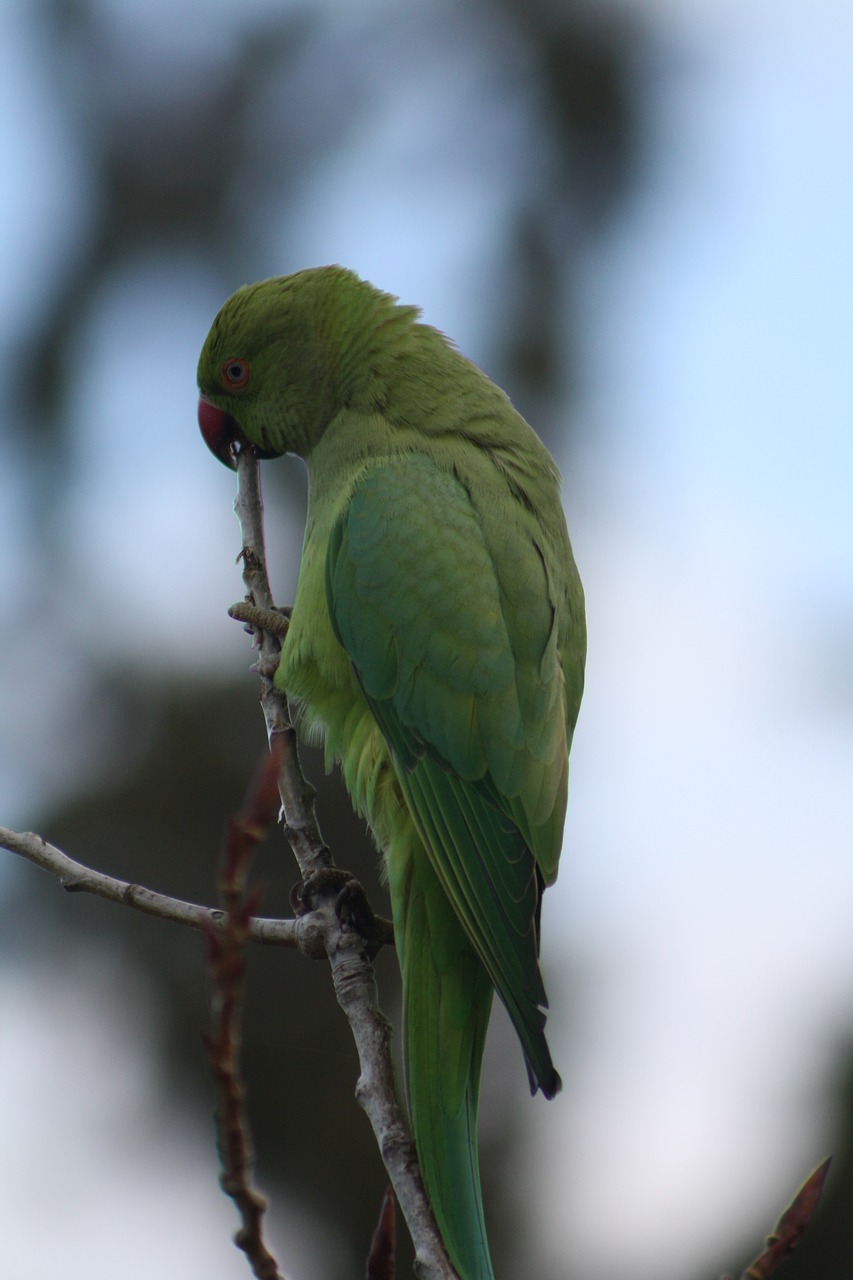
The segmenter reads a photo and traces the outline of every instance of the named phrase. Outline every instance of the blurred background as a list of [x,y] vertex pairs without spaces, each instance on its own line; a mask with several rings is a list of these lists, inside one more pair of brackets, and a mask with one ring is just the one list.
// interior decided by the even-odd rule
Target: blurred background
[[[302,0],[188,0],[4,0],[0,92],[4,119],[0,328],[5,464],[1,473],[0,822],[39,831],[85,862],[165,891],[210,902],[225,817],[238,803],[265,742],[248,639],[224,612],[241,593],[233,477],[206,453],[195,424],[197,354],[218,305],[244,281],[337,261],[415,304],[506,388],[558,458],[575,551],[588,591],[590,654],[561,880],[545,899],[543,949],[553,1050],[567,1086],[555,1103],[529,1099],[520,1051],[497,1013],[486,1068],[481,1141],[498,1274],[593,1280],[706,1280],[744,1267],[804,1176],[829,1152],[836,1157],[823,1210],[785,1278],[832,1280],[853,1273],[853,810],[851,227],[853,223],[853,17],[847,0]],[[201,939],[102,902],[66,897],[44,873],[0,855],[1,1277],[237,1279],[249,1273],[229,1239],[237,1218],[217,1187],[210,1086],[201,1045],[208,991]],[[246,1056],[261,1183],[271,1198],[270,1240],[291,1280],[360,1275],[385,1179],[354,1097],[356,1059],[323,964],[260,950],[251,959]],[[269,556],[278,600],[292,599],[305,509],[301,463],[265,464]],[[332,781],[321,793],[320,818],[339,863],[361,875],[382,910],[375,859]],[[295,868],[278,837],[263,854],[264,912],[285,912]],[[395,960],[378,960],[384,1006],[397,1009]]]

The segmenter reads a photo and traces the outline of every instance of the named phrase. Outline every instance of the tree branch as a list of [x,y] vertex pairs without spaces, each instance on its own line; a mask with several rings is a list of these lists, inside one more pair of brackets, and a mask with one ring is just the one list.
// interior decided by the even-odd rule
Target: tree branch
[[[295,733],[287,698],[276,689],[273,681],[281,649],[281,641],[275,631],[250,626],[260,652],[256,667],[261,683],[260,699],[271,747],[277,741],[280,754],[279,789],[286,822],[286,834],[304,879],[319,870],[333,865],[333,860],[322,839],[315,813],[315,789],[305,778],[298,758]],[[241,527],[243,580],[248,604],[284,617],[275,608],[267,577],[263,524],[263,509],[257,460],[251,450],[243,448],[237,456],[238,488],[235,509]]]
[[[448,1259],[424,1187],[405,1116],[398,1099],[391,1050],[391,1026],[379,1007],[375,976],[368,954],[370,946],[353,925],[347,909],[361,890],[343,873],[337,872],[316,821],[313,789],[302,774],[288,704],[273,682],[281,646],[278,637],[251,624],[260,652],[261,701],[271,745],[279,739],[282,751],[278,782],[284,815],[285,832],[303,875],[302,899],[322,936],[331,967],[337,999],[348,1019],[358,1051],[360,1072],[355,1095],[368,1117],[415,1247],[415,1274],[422,1280],[456,1280],[456,1274]],[[244,447],[237,457],[238,489],[235,510],[241,525],[243,576],[249,604],[268,610],[275,609],[266,574],[262,507],[257,460],[251,450]]]
[[[223,911],[188,902],[159,893],[140,885],[118,879],[97,871],[77,861],[36,833],[15,831],[0,825],[0,846],[22,857],[56,877],[68,892],[86,892],[170,922],[201,929],[220,927],[224,916]],[[252,918],[249,923],[250,940],[268,945],[296,948],[310,955],[317,955],[316,930],[309,916],[296,919]]]
[[[831,1164],[831,1157],[824,1160],[811,1174],[797,1192],[792,1202],[783,1213],[767,1240],[765,1248],[743,1273],[741,1280],[769,1280],[795,1250],[816,1212]],[[732,1280],[732,1276],[724,1276],[722,1280]]]
[[277,761],[273,753],[267,756],[258,772],[240,813],[230,820],[219,874],[219,891],[225,918],[219,930],[209,930],[209,957],[213,988],[213,1031],[205,1039],[217,1092],[216,1127],[221,1166],[220,1184],[240,1213],[241,1227],[234,1238],[237,1246],[243,1251],[257,1280],[283,1280],[276,1261],[263,1239],[263,1217],[268,1204],[252,1183],[253,1149],[245,1105],[246,1093],[241,1064],[241,1027],[246,965],[246,948],[250,935],[251,906],[254,895],[248,891],[249,870],[257,847],[275,822],[278,807]]

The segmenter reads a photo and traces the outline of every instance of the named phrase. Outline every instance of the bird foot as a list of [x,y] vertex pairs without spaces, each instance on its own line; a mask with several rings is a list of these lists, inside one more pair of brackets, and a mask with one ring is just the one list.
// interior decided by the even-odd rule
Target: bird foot
[[375,915],[363,887],[349,872],[336,868],[324,868],[314,873],[291,889],[291,903],[296,914],[303,915],[314,909],[322,899],[331,899],[336,916],[343,927],[358,934],[364,943],[368,956],[372,959],[384,945],[392,945],[394,940],[393,925],[388,921]]
[[232,605],[228,610],[229,616],[244,623],[247,632],[264,631],[277,637],[282,643],[287,635],[291,612],[291,606],[264,608],[245,600]]

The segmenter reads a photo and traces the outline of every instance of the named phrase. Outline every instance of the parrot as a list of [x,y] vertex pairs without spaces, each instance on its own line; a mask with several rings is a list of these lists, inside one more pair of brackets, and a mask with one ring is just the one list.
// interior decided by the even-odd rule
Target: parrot
[[249,447],[262,459],[295,453],[308,467],[308,504],[298,581],[274,682],[296,706],[300,734],[324,745],[327,768],[338,764],[354,808],[365,818],[384,861],[403,988],[403,1064],[410,1123],[424,1183],[448,1256],[462,1280],[493,1280],[479,1174],[477,1123],[482,1058],[494,991],[504,1004],[520,1042],[531,1088],[550,1099],[562,1087],[544,1034],[547,1000],[539,965],[542,891],[556,879],[567,802],[568,758],[583,688],[586,637],[584,599],[560,500],[560,476],[550,454],[501,388],[412,307],[340,266],[321,266],[243,286],[222,305],[204,342],[198,365],[199,429],[216,458],[234,468],[237,449]]

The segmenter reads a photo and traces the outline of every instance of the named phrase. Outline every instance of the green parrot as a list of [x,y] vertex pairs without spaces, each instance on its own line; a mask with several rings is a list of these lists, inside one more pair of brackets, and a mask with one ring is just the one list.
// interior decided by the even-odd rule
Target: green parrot
[[480,1189],[477,1122],[481,1061],[494,990],[504,1002],[521,1043],[532,1090],[551,1098],[561,1086],[544,1035],[546,996],[538,964],[541,893],[556,878],[567,796],[568,754],[582,692],[585,649],[584,602],[560,503],[558,471],[548,452],[502,391],[438,331],[418,321],[419,312],[340,267],[329,265],[242,287],[222,306],[203,345],[198,368],[199,424],[209,448],[233,467],[236,447],[248,442],[263,459],[291,452],[305,458],[309,479],[308,509],[299,580],[275,681],[298,705],[301,731],[324,741],[328,766],[339,760],[352,803],[365,818],[385,858],[403,989],[403,1046],[410,1121],[426,1188],[450,1258],[463,1280],[493,1280]]

